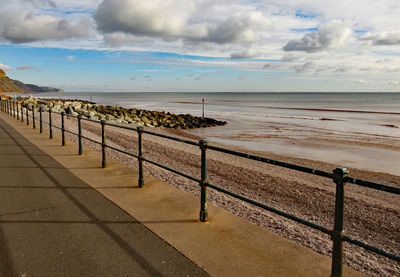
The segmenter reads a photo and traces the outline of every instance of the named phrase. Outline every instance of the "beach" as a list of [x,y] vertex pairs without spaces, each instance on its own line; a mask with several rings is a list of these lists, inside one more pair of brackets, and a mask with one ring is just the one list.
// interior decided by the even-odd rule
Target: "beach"
[[[335,186],[332,180],[248,160],[208,150],[207,154],[208,168],[208,182],[245,196],[265,204],[329,228],[333,228]],[[393,253],[400,255],[400,217],[399,196],[389,194],[353,185],[346,185],[345,218],[345,226],[346,234]],[[330,255],[332,244],[330,238],[326,235],[245,203],[209,189],[208,194],[208,201],[226,209],[262,227],[325,255]],[[166,165],[196,178],[200,178],[200,151],[197,147],[145,134],[144,139],[144,158]],[[390,260],[345,243],[345,263],[369,276],[399,276],[400,266]],[[272,159],[324,170],[329,172],[343,165],[254,150],[237,146],[229,146],[225,147],[259,155]],[[199,185],[193,182],[145,162],[145,173],[195,195],[199,196]],[[137,154],[137,132],[106,126],[106,144]],[[399,176],[383,172],[376,172],[349,167],[351,176],[392,186],[400,186]],[[83,135],[100,142],[100,124],[83,121]],[[181,130],[147,128],[151,131],[196,140],[203,138],[192,133]],[[137,160],[121,153],[108,149],[106,155],[133,167],[137,167]],[[66,123],[66,128],[75,132],[77,127],[76,119],[70,118]],[[84,147],[100,151],[100,146],[84,139]],[[59,122],[59,118],[54,114],[53,123]],[[69,139],[77,141],[75,136],[68,135]],[[223,145],[217,142],[209,142],[213,145]],[[211,221],[213,215],[209,215]]]
[[40,97],[90,100],[100,104],[169,112],[177,114],[191,114],[195,116],[202,116],[202,106],[201,99],[205,98],[205,116],[229,122],[227,125],[214,128],[201,128],[185,130],[186,134],[206,138],[211,142],[258,151],[339,164],[343,167],[350,167],[391,174],[400,176],[400,168],[396,166],[400,156],[400,93],[231,93],[112,93],[70,92],[62,94],[40,94]]

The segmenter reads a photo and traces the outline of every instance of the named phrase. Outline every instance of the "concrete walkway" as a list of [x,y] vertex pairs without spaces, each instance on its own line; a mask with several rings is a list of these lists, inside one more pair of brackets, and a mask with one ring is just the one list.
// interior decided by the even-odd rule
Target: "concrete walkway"
[[0,277],[13,276],[182,276],[207,276],[205,272],[187,258],[129,215],[73,174],[52,158],[22,136],[3,120],[0,120]]
[[[30,270],[40,270],[45,273],[31,276],[91,276],[89,270],[93,270],[95,275],[122,276],[167,275],[201,275],[205,273],[181,256],[179,252],[213,276],[271,276],[276,277],[299,276],[330,276],[331,258],[321,255],[244,220],[222,209],[208,204],[209,223],[199,223],[199,199],[170,185],[145,175],[145,188],[137,188],[138,175],[136,170],[107,158],[107,168],[101,169],[101,154],[84,149],[84,155],[78,156],[76,143],[69,142],[62,148],[59,136],[49,141],[47,130],[42,134],[0,111],[0,172],[1,176],[0,201],[0,236],[2,269],[21,274],[25,272],[31,277]],[[343,276],[364,276],[358,272],[345,267]],[[108,202],[88,187],[85,182],[115,204]],[[18,186],[11,182],[17,179],[22,180]],[[173,246],[178,252],[170,248],[163,240]],[[123,213],[115,205],[127,212],[131,217]]]

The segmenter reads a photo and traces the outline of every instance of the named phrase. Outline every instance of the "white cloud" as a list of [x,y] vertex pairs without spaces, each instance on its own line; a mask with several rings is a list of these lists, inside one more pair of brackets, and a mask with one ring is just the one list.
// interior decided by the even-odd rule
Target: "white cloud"
[[284,51],[295,51],[316,52],[330,49],[335,48],[343,44],[345,40],[349,37],[352,32],[345,24],[339,21],[333,21],[323,25],[316,31],[309,33],[305,34],[300,40],[290,40],[283,48]]
[[235,59],[249,59],[254,58],[260,55],[258,52],[250,49],[239,52],[235,52],[231,53],[230,57],[234,60]]
[[278,70],[280,69],[282,64],[279,62],[270,62],[268,63],[267,63],[263,65],[263,69],[272,70]]
[[271,21],[267,18],[260,12],[253,12],[248,14],[239,14],[232,16],[228,18],[224,21],[219,24],[216,28],[210,28],[209,33],[207,37],[203,38],[205,40],[214,42],[222,44],[228,43],[243,42],[250,43],[258,41],[261,38],[259,30],[264,30],[271,26]]
[[369,41],[371,41],[373,45],[400,45],[400,31],[389,31],[391,32],[384,31],[384,32],[377,34],[367,34],[361,37],[360,36],[360,40]]
[[[104,0],[99,6],[94,15],[99,30],[105,34],[105,38],[108,43],[112,45],[117,45],[129,42],[137,43],[138,37],[158,38],[168,42],[179,40],[219,44],[242,43],[254,43],[262,38],[261,33],[271,25],[271,21],[260,11],[255,11],[237,12],[221,20],[213,18],[216,14],[206,16],[200,13],[200,8],[205,9],[203,1],[197,0],[189,0],[185,1],[175,0],[163,1],[165,0],[157,0],[144,2],[140,0]],[[210,5],[212,6],[218,4],[218,2]],[[208,8],[213,11],[212,7]]]
[[356,80],[355,83],[358,84],[365,84],[368,82],[366,80],[360,79],[358,80]]
[[104,0],[99,6],[94,15],[99,30],[105,33],[124,32],[129,34],[142,35],[152,37],[161,37],[167,39],[173,39],[183,35],[185,31],[184,29],[187,21],[193,8],[194,1],[172,1],[156,0],[152,1],[130,0]]
[[151,43],[152,41],[151,39],[142,37],[138,37],[134,35],[128,33],[120,32],[115,32],[111,33],[106,33],[104,36],[104,40],[106,44],[112,47],[117,47],[121,46],[125,44],[142,44]]
[[34,66],[26,65],[22,66],[19,66],[15,69],[20,70],[38,70],[38,68]]
[[12,69],[10,66],[0,63],[0,69],[4,70],[5,71],[13,70]]
[[308,61],[303,64],[295,66],[294,68],[297,73],[301,73],[313,71],[316,69],[316,66],[314,62]]
[[79,38],[86,37],[89,29],[89,21],[83,20],[75,24],[71,24],[64,19],[42,14],[37,15],[32,12],[24,11],[8,11],[0,14],[0,38],[7,40],[13,43],[23,43],[50,39],[61,40],[73,38]]
[[286,62],[291,62],[296,61],[302,58],[301,57],[301,56],[290,53],[289,53],[282,56],[281,61]]
[[29,3],[33,5],[34,7],[47,6],[55,9],[57,6],[54,1],[50,0],[21,0],[22,3]]
[[[286,81],[318,78],[328,80],[342,79],[355,86],[356,80],[365,80],[371,87],[378,82],[397,80],[400,69],[400,59],[398,47],[400,43],[400,0],[353,0],[350,6],[347,0],[324,1],[306,0],[272,0],[264,1],[242,0],[238,1],[220,0],[58,0],[22,0],[10,1],[0,0],[0,43],[28,43],[28,46],[99,50],[99,54],[117,49],[122,53],[135,52],[135,57],[130,57],[129,61],[115,58],[113,62],[136,64],[141,63],[162,65],[167,71],[174,72],[176,68],[185,66],[218,69],[227,68],[223,75],[234,74],[229,69],[241,70],[233,78],[245,72],[267,72],[275,77],[278,71],[283,85]],[[199,74],[186,76],[190,71],[182,75],[182,80],[205,79]],[[73,50],[61,56],[64,62],[73,59]],[[138,73],[136,82],[143,83],[149,79]],[[249,76],[241,83],[252,85]],[[267,62],[260,59],[267,58],[279,62]],[[152,55],[152,52],[162,52],[166,55]],[[220,75],[209,79],[211,84],[214,79],[222,78]]]

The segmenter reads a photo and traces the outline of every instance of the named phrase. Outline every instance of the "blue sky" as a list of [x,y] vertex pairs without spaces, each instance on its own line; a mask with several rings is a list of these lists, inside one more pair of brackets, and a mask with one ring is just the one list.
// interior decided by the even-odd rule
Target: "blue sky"
[[309,0],[267,1],[246,1],[206,0],[170,1],[154,0],[145,2],[138,0],[17,0],[6,3],[0,7],[0,67],[12,78],[29,83],[62,88],[68,91],[351,91],[400,91],[400,2],[392,0],[373,1],[369,0],[353,1],[351,6],[344,0],[318,2]]

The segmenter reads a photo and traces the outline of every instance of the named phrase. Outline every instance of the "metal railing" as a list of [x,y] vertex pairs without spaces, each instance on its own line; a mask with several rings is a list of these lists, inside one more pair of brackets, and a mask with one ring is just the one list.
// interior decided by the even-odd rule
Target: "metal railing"
[[[333,243],[332,252],[332,259],[331,276],[334,277],[342,276],[343,252],[343,241],[363,248],[391,259],[400,262],[400,256],[397,255],[345,235],[344,230],[344,219],[345,183],[349,183],[390,193],[400,195],[400,188],[354,178],[349,176],[349,171],[345,168],[336,168],[332,173],[302,166],[270,159],[254,155],[214,146],[208,144],[207,140],[201,140],[197,142],[145,130],[140,126],[136,128],[109,123],[104,120],[95,120],[84,118],[80,115],[77,116],[67,115],[78,119],[78,133],[73,132],[65,129],[64,120],[65,113],[52,112],[50,108],[48,112],[49,121],[44,123],[42,115],[43,111],[40,106],[39,113],[40,134],[43,132],[42,123],[49,125],[49,138],[53,139],[53,127],[59,129],[61,132],[63,147],[65,144],[65,132],[78,136],[78,154],[82,156],[83,150],[82,138],[97,144],[101,145],[102,159],[102,168],[106,167],[106,148],[114,150],[138,159],[139,169],[138,187],[144,187],[143,163],[146,162],[196,182],[199,184],[201,190],[200,201],[200,221],[205,222],[208,220],[207,202],[207,187],[263,209],[322,232],[330,236]],[[228,154],[252,160],[318,176],[332,179],[336,186],[336,192],[334,226],[332,230],[298,217],[292,214],[282,211],[209,183],[207,179],[207,150],[211,150]],[[199,147],[201,152],[201,175],[200,179],[194,177],[154,161],[145,158],[143,148],[143,134],[155,136]],[[110,126],[130,130],[137,132],[138,138],[138,153],[137,155],[106,144],[106,136],[105,127]],[[11,116],[21,118],[22,123],[24,120],[24,111],[25,109],[26,123],[29,126],[29,118],[32,118],[33,128],[35,128],[35,105],[31,109],[31,115],[29,115],[29,107],[13,100],[1,100],[1,110]],[[82,135],[82,127],[81,120],[97,123],[101,125],[101,133],[102,141],[100,142]],[[52,122],[52,113],[56,113],[61,115],[61,127],[54,126]]]

